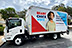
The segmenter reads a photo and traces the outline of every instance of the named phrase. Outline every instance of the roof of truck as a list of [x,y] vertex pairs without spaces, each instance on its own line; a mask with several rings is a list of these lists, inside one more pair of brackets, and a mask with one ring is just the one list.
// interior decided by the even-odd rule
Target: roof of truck
[[[53,9],[43,8],[45,7],[34,6],[30,6],[29,9],[34,8],[32,7],[43,9],[47,10],[51,10]],[[61,12],[66,13],[68,12],[58,11]],[[52,11],[56,11],[58,10],[54,10]]]

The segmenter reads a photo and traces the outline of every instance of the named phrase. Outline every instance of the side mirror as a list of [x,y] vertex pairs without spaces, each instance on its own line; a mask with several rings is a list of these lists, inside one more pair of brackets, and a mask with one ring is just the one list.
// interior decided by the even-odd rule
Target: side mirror
[[6,20],[6,26],[8,26],[8,20]]

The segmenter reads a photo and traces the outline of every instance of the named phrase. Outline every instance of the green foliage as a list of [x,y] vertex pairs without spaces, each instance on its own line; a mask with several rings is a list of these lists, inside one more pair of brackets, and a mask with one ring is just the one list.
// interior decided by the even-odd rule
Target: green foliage
[[66,10],[66,8],[64,7],[60,7],[59,6],[58,11],[62,11],[65,12]]
[[3,25],[0,25],[0,27],[3,27]]
[[23,11],[17,12],[17,14],[19,17],[24,19],[25,21],[25,17],[27,10],[25,8]]
[[54,6],[53,5],[52,10],[58,10],[59,6]]
[[0,27],[0,32],[4,32],[4,28],[6,27]]
[[66,12],[71,16],[72,16],[72,7],[67,6],[66,8],[65,6],[62,2],[60,5],[54,6],[53,5],[52,9],[55,10]]
[[10,8],[1,9],[0,12],[2,14],[2,18],[5,20],[10,17],[18,17],[14,8],[8,7]]
[[66,11],[72,18],[72,7],[67,6]]
[[20,17],[16,14],[15,17],[18,18]]
[[19,17],[24,19],[25,21],[25,17],[27,10],[25,9],[22,11],[16,13],[15,9],[10,7],[3,9],[0,10],[1,15],[2,13],[2,18],[5,20],[10,17],[12,17],[19,18]]
[[71,21],[72,20],[68,19],[68,25],[70,25]]

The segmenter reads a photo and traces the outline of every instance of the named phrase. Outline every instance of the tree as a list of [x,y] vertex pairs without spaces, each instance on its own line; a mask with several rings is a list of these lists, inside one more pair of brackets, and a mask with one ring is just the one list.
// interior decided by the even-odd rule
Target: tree
[[16,13],[15,9],[10,7],[9,8],[1,9],[0,12],[2,14],[2,18],[5,20],[10,17],[18,17],[18,15]]
[[52,9],[55,10],[66,12],[71,16],[72,16],[72,7],[67,6],[66,8],[65,5],[61,3],[61,4],[57,6],[53,6]]
[[[62,2],[60,5],[54,6],[53,5],[52,10],[58,10],[58,7],[60,11],[63,10],[65,7],[65,6]],[[60,10],[60,9],[61,9],[61,10]]]
[[66,8],[64,7],[60,7],[59,6],[58,11],[62,11],[65,12],[66,10]]
[[72,7],[67,6],[66,12],[72,17]]
[[60,7],[64,7],[66,6],[62,3],[58,6]]
[[24,18],[25,21],[25,17],[27,10],[25,8],[23,11],[17,12],[17,14],[20,18]]
[[52,10],[58,10],[59,6],[54,6],[53,5]]

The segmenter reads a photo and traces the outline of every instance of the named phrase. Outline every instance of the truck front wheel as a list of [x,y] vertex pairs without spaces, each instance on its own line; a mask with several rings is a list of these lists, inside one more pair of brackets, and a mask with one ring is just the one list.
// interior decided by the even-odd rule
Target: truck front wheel
[[23,41],[23,37],[19,36],[20,37],[16,37],[14,40],[15,45],[19,45],[18,46],[22,44],[24,40]]

